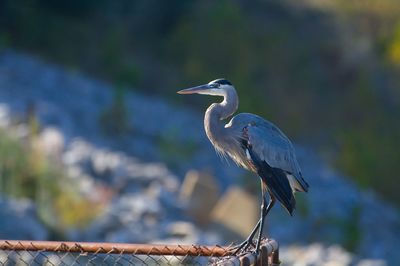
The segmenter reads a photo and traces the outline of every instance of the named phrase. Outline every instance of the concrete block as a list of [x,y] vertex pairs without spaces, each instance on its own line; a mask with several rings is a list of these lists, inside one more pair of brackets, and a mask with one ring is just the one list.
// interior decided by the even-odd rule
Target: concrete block
[[200,225],[204,225],[208,223],[210,219],[211,211],[215,205],[218,199],[219,195],[219,190],[218,185],[214,177],[210,174],[193,170],[187,173],[181,188],[180,194],[180,198],[187,206],[187,211],[190,216]]
[[244,238],[248,236],[258,221],[260,213],[260,203],[257,197],[245,191],[239,187],[234,186],[228,189],[227,191],[219,201],[212,211],[211,217],[212,221],[227,228],[229,230],[239,235]]

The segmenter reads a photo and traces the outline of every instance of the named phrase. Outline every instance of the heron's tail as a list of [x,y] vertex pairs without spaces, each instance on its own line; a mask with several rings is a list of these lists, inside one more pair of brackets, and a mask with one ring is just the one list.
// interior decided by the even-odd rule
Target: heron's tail
[[291,188],[292,186],[293,191],[302,192],[308,192],[309,185],[302,177],[300,172],[299,174],[299,178],[292,174],[288,172],[286,172],[286,175],[289,181]]
[[296,206],[296,201],[293,192],[286,174],[282,169],[276,168],[271,167],[267,164],[273,174],[266,178],[267,183],[271,193],[277,198],[282,205],[289,213],[292,217]]

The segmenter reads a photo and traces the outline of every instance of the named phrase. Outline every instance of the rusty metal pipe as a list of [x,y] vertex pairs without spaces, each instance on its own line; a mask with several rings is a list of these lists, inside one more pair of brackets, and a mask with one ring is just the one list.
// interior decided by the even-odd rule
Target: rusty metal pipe
[[183,256],[187,255],[192,256],[215,256],[213,257],[227,256],[232,255],[228,247],[212,246],[183,245],[139,244],[115,243],[77,242],[67,242],[45,241],[29,241],[7,240],[0,240],[0,250],[15,250],[36,251],[59,252],[81,252],[100,253],[117,254],[154,255],[168,255]]
[[[120,254],[165,256],[197,256],[218,257],[233,256],[231,247],[192,245],[175,245],[153,244],[139,244],[117,243],[81,242],[67,242],[45,241],[0,240],[0,250],[26,251],[47,252],[65,252],[82,253],[105,254]],[[276,241],[269,239],[262,243],[260,254],[262,258],[255,258],[252,253],[245,253],[237,257],[230,257],[239,261],[241,265],[254,265],[258,259],[262,266],[267,263],[270,256],[271,265],[279,265],[279,247]]]

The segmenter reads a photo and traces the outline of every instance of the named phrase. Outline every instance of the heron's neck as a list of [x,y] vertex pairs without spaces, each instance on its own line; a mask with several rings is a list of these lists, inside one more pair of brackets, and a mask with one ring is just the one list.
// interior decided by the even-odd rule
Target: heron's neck
[[206,133],[211,142],[215,145],[224,141],[224,137],[227,135],[223,132],[225,129],[225,123],[221,121],[229,117],[235,113],[238,107],[238,97],[235,90],[234,89],[228,90],[224,96],[224,100],[220,103],[213,103],[207,110],[205,114],[204,125]]

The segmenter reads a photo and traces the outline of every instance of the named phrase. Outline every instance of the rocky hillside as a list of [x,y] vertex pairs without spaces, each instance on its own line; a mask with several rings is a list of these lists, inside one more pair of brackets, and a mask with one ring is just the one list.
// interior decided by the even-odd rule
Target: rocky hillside
[[[80,194],[101,206],[101,210],[91,222],[82,226],[71,226],[63,232],[63,239],[85,241],[151,242],[162,241],[191,243],[224,244],[228,238],[222,233],[210,227],[198,225],[185,211],[188,207],[179,200],[180,187],[184,176],[189,170],[206,171],[216,178],[221,194],[232,184],[244,185],[244,177],[257,179],[247,175],[233,164],[227,164],[218,158],[205,136],[202,126],[202,114],[175,106],[155,97],[151,97],[131,91],[127,92],[81,75],[43,62],[36,58],[11,51],[0,53],[0,125],[4,130],[22,140],[27,138],[30,130],[29,117],[35,116],[38,125],[36,142],[42,151],[62,168],[68,181]],[[289,264],[304,265],[353,265],[393,265],[400,262],[399,246],[400,218],[398,211],[376,197],[373,191],[361,190],[346,178],[328,166],[306,147],[296,146],[301,167],[311,187],[309,194],[300,196],[296,216],[292,219],[277,205],[268,217],[268,235],[279,241],[282,249],[281,259]],[[37,202],[12,199],[3,194],[0,203],[1,227],[0,238],[19,239],[42,239],[51,238],[53,234],[36,207]],[[23,216],[26,222],[17,233],[10,227]]]

